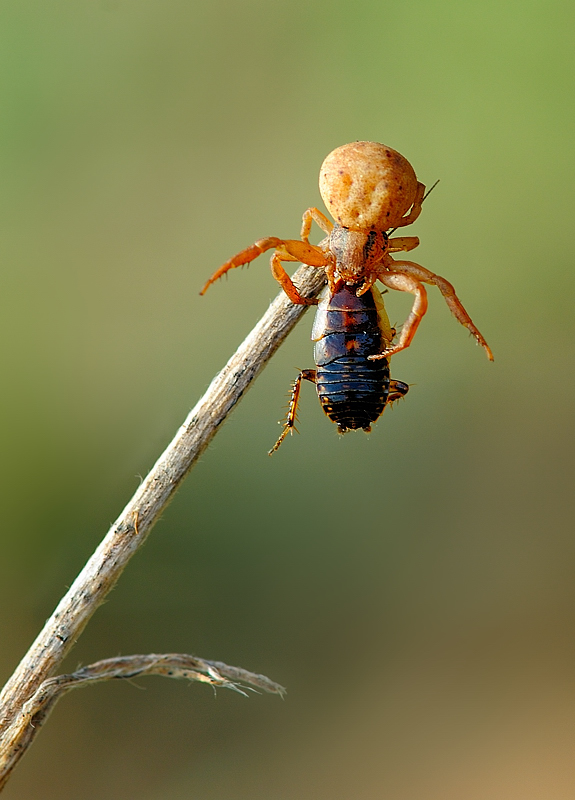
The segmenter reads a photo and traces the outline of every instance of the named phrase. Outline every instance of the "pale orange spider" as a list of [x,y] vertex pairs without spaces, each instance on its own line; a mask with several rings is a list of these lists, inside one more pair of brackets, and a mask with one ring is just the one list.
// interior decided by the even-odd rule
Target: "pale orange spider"
[[[330,292],[334,293],[342,284],[357,286],[356,293],[358,297],[367,292],[378,279],[388,288],[410,293],[414,296],[413,306],[394,344],[390,341],[382,353],[368,356],[370,360],[388,358],[409,346],[427,309],[427,294],[423,283],[437,286],[456,319],[469,330],[486,352],[489,359],[493,360],[492,351],[461,303],[451,283],[415,262],[391,258],[392,253],[412,251],[420,243],[416,236],[389,238],[389,233],[413,223],[420,214],[426,186],[419,182],[411,165],[400,153],[382,144],[361,141],[341,146],[328,155],[321,168],[319,183],[321,196],[335,221],[334,225],[318,208],[310,208],[304,212],[300,240],[287,240],[271,237],[259,240],[233,257],[215,272],[202,289],[201,294],[215,281],[231,269],[248,263],[267,250],[275,249],[271,259],[271,272],[294,304],[317,305],[317,298],[303,298],[283,267],[281,262],[299,262],[325,270]],[[328,236],[316,246],[311,244],[308,239],[313,220]]]

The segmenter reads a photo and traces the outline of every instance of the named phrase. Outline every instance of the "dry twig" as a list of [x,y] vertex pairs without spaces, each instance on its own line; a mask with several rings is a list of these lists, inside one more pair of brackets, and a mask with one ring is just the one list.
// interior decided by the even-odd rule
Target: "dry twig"
[[241,668],[232,667],[220,662],[208,661],[186,654],[147,654],[112,658],[100,661],[79,669],[73,673],[46,679],[26,703],[2,736],[2,765],[5,775],[0,785],[0,790],[4,786],[13,766],[29,746],[57,702],[62,696],[73,689],[112,679],[131,679],[148,675],[157,675],[207,683],[215,689],[219,687],[233,690],[247,696],[246,689],[284,695],[285,689],[262,675],[255,674]]
[[[187,418],[65,595],[12,676],[6,684],[0,696],[0,790],[4,786],[9,774],[32,741],[34,734],[60,695],[77,684],[121,676],[103,673],[98,678],[91,675],[103,664],[118,664],[118,658],[100,662],[71,675],[51,678],[93,614],[113,587],[130,559],[144,543],[151,529],[192,467],[206,448],[220,425],[304,313],[307,307],[292,305],[282,291],[271,305],[266,313],[214,380]],[[240,669],[186,656],[151,656],[128,656],[132,659],[151,659],[153,665],[146,670],[167,675],[166,659],[181,658],[208,665],[220,676],[230,678],[226,688],[232,688],[232,681],[239,680],[253,684],[253,675]],[[303,296],[315,296],[324,283],[323,271],[301,266],[294,278]],[[185,668],[195,680],[206,680],[213,684],[221,679],[197,667]],[[281,693],[281,688],[261,676],[257,676],[267,685],[259,687]],[[33,718],[36,728],[29,725]]]

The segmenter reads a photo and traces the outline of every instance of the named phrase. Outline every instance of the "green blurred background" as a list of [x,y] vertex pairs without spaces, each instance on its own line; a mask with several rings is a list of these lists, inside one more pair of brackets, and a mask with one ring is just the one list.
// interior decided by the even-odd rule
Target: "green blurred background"
[[[7,678],[71,581],[205,388],[278,292],[264,258],[198,297],[204,279],[228,257],[262,236],[298,237],[302,210],[321,203],[316,183],[321,161],[335,146],[358,139],[382,141],[406,155],[426,184],[442,179],[410,232],[422,238],[415,260],[449,278],[496,354],[493,366],[453,318],[436,290],[413,347],[393,360],[393,376],[413,384],[409,397],[381,419],[372,434],[338,437],[307,384],[303,390],[299,435],[267,458],[296,368],[312,367],[311,314],[303,320],[219,434],[66,662],[65,669],[119,653],[184,651],[261,671],[288,687],[288,698],[238,696],[160,679],[97,686],[63,699],[5,790],[6,800],[380,800],[573,800],[575,703],[573,480],[573,352],[574,6],[561,0],[375,2],[110,0],[88,2],[9,0],[0,6],[2,406],[0,617],[0,679]],[[392,323],[404,320],[410,299],[386,295]]]

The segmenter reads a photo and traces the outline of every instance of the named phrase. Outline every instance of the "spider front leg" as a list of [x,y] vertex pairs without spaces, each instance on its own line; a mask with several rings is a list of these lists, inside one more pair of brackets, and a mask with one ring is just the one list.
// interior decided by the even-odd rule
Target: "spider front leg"
[[208,288],[212,284],[225,274],[231,269],[248,264],[264,252],[282,244],[282,240],[275,237],[269,237],[257,241],[247,248],[238,253],[222,265],[207,281],[200,292],[200,295],[204,295]]
[[297,288],[282,266],[281,261],[300,262],[316,268],[326,268],[329,263],[322,251],[318,248],[306,242],[295,240],[286,240],[276,248],[276,252],[272,256],[270,263],[272,273],[292,303],[304,305],[314,305],[318,304],[317,298],[305,298],[301,296]]
[[421,321],[427,310],[427,294],[423,285],[413,277],[401,273],[381,271],[378,276],[382,283],[389,288],[414,294],[414,301],[412,309],[402,328],[397,344],[386,349],[380,354],[368,356],[369,360],[388,358],[409,346]]
[[420,215],[422,208],[422,204],[425,193],[425,185],[418,181],[417,185],[415,197],[409,213],[405,216],[396,224],[395,228],[403,227],[413,223]]
[[452,284],[444,278],[433,273],[415,262],[405,261],[396,261],[389,259],[388,267],[395,273],[410,277],[418,281],[437,286],[442,294],[451,312],[460,323],[469,330],[476,340],[484,349],[490,361],[494,360],[493,354],[485,339],[473,322],[458,297]]
[[307,243],[311,229],[312,221],[315,221],[316,223],[325,233],[330,234],[334,227],[332,222],[318,209],[314,207],[310,207],[304,213],[302,218],[301,239]]
[[[276,237],[269,237],[257,241],[252,245],[234,256],[225,263],[211,276],[200,292],[201,296],[206,292],[210,285],[232,269],[249,263],[267,250],[275,248],[279,259],[286,261],[300,262],[315,267],[325,267],[327,263],[326,257],[319,248],[299,240],[282,240]],[[282,287],[287,276],[280,264],[278,274],[281,280],[276,274],[272,263],[272,272]],[[293,286],[289,277],[288,282]],[[289,291],[285,290],[289,297]],[[301,300],[293,302],[304,302]]]
[[318,305],[318,298],[304,298],[299,292],[297,288],[281,264],[281,260],[295,261],[296,259],[282,255],[277,252],[272,255],[270,262],[271,270],[273,276],[280,285],[291,302],[298,305]]
[[394,237],[389,239],[388,243],[389,247],[388,252],[397,252],[402,251],[404,252],[409,251],[419,246],[420,242],[418,237],[412,236],[414,237]]

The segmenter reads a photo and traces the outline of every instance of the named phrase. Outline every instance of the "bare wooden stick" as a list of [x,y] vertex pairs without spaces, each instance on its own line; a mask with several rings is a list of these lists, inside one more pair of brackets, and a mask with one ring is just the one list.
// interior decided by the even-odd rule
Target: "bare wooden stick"
[[[93,614],[113,587],[130,559],[144,543],[152,527],[162,513],[189,471],[206,448],[221,424],[304,313],[308,306],[293,305],[281,291],[263,317],[210,385],[203,397],[198,402],[74,582],[5,686],[0,696],[0,765],[6,753],[5,734],[43,683],[53,675]],[[324,271],[302,266],[293,278],[303,296],[315,296],[324,284]],[[19,756],[10,760],[9,772],[26,749],[17,742],[9,745],[11,750],[15,745]],[[0,789],[6,776],[0,769]]]
[[148,675],[157,675],[207,683],[215,689],[219,687],[231,689],[247,696],[245,689],[250,688],[255,691],[263,691],[284,696],[285,689],[262,675],[255,674],[241,668],[231,667],[221,662],[209,661],[185,654],[148,654],[112,658],[93,663],[74,672],[47,679],[38,688],[3,734],[2,755],[0,762],[0,790],[2,789],[13,767],[23,752],[27,749],[59,699],[73,689],[112,679],[131,679]]

